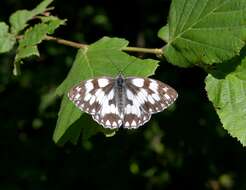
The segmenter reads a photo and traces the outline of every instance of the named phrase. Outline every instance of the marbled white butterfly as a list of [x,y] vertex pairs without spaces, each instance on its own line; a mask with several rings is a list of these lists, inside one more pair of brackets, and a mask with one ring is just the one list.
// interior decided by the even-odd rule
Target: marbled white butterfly
[[162,111],[172,104],[176,99],[178,95],[175,90],[166,84],[159,81],[148,78],[134,77],[128,77],[124,78],[120,73],[116,78],[106,77],[101,77],[83,81],[79,84],[75,86],[69,91],[68,96],[71,101],[82,111],[92,115],[92,118],[101,125],[106,128],[115,129],[121,127],[131,129],[135,129],[143,125],[150,120],[152,114]]

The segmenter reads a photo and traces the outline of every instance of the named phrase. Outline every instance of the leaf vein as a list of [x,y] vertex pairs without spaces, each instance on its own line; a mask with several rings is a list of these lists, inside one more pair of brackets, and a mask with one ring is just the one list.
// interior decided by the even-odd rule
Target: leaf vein
[[[218,9],[227,3],[228,3],[229,0],[228,0],[224,2],[217,7],[216,7],[210,11],[205,15],[192,24],[192,25],[183,31],[178,35],[175,37],[174,38],[170,43],[173,41],[174,41],[180,36],[181,36],[187,31],[193,28],[193,26],[194,26],[205,18],[210,15]],[[201,11],[201,14],[199,15],[201,15],[203,11]],[[204,8],[206,7],[205,5]]]
[[231,49],[221,48],[223,47],[217,47],[207,43],[203,42],[196,41],[188,38],[182,37],[180,36],[179,38],[184,40],[187,41],[191,42],[192,43],[198,44],[202,46],[206,46],[212,48],[213,49],[217,49],[227,52],[231,52]]

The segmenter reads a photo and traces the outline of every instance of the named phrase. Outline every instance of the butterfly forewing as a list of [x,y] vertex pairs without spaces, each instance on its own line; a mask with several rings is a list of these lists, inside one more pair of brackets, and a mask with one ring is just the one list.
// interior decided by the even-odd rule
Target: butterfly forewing
[[145,78],[134,77],[130,77],[125,79],[126,89],[126,99],[127,99],[125,108],[124,119],[124,128],[137,128],[150,120],[151,114],[159,112],[164,110],[176,100],[177,96],[177,92],[172,88],[164,83],[156,80]]
[[115,95],[115,88],[114,90],[115,79],[108,77],[97,78],[83,81],[79,84],[75,86],[69,91],[68,96],[71,101],[81,110],[92,115],[93,119],[103,126],[107,128],[119,128],[122,124],[122,120],[120,119],[118,107],[116,106]]

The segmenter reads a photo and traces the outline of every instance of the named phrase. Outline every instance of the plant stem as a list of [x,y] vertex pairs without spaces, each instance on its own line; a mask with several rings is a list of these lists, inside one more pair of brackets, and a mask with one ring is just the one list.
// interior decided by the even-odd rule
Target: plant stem
[[[67,40],[56,37],[50,36],[46,36],[44,40],[51,41],[53,41],[59,44],[60,44],[76,48],[85,48],[89,46],[86,44],[82,44],[80,43]],[[163,53],[162,49],[158,48],[150,48],[132,47],[126,47],[121,49],[124,51],[129,52],[147,53],[154,54],[155,54],[159,56],[163,54]],[[21,35],[19,36],[15,37],[19,40],[23,38],[23,35]]]
[[84,48],[88,47],[88,45],[75,42],[66,40],[59,38],[51,36],[46,36],[45,40],[52,41],[54,41],[60,44],[67,45],[65,46],[70,46],[76,48]]
[[163,54],[162,49],[156,48],[149,48],[133,47],[126,47],[122,49],[123,51],[132,52],[147,53],[159,55]]

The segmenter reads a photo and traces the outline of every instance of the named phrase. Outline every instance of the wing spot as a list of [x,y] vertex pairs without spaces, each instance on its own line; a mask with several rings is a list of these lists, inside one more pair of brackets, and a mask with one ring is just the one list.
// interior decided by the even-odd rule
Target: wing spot
[[84,101],[87,101],[91,98],[91,94],[89,93],[87,93],[84,98]]
[[136,96],[139,102],[139,103],[144,104],[146,100],[145,96],[143,96],[142,91],[142,90],[146,91],[143,89],[141,89]]
[[90,80],[86,82],[85,85],[86,91],[88,92],[92,90],[94,86],[92,82],[90,81],[92,80]]
[[151,113],[153,111],[150,107],[149,110]]
[[139,87],[143,87],[144,85],[144,79],[138,78],[134,79],[133,78],[132,82],[135,86]]
[[148,95],[148,100],[151,104],[155,104],[155,102],[151,95]]
[[165,93],[166,92],[168,91],[168,87],[164,87],[163,89]]
[[114,121],[112,125],[113,127],[117,127],[117,123]]
[[151,81],[149,85],[149,88],[154,91],[157,91],[158,87],[158,83],[156,81],[152,80]]
[[76,90],[79,92],[80,92],[82,88],[78,86],[77,88],[76,86]]
[[89,102],[90,106],[91,105],[95,102],[96,98],[97,97],[93,96],[92,97]]
[[98,83],[99,87],[103,88],[104,87],[108,85],[109,84],[109,80],[104,78],[100,78],[99,80],[98,78]]
[[133,127],[136,126],[137,126],[136,121],[134,119],[131,124]]
[[116,114],[117,112],[116,106],[113,104],[111,104],[110,107],[111,114],[112,113]]
[[109,120],[107,120],[106,123],[107,126],[110,126],[111,124]]
[[125,123],[126,128],[127,127],[131,126],[130,125],[128,121]]
[[131,91],[127,89],[126,91],[127,97],[128,99],[133,100],[134,100],[134,96],[132,92]]
[[131,111],[131,106],[132,105],[128,104],[125,109],[126,114],[129,114]]
[[[120,117],[121,119],[124,118],[124,114],[122,113],[120,113]],[[119,119],[119,121],[120,121],[120,120]]]
[[104,97],[105,96],[104,92],[100,89],[98,89],[95,94],[95,95],[97,98],[98,103],[101,105]]
[[75,99],[79,99],[81,95],[80,94],[76,94],[74,98]]
[[108,99],[111,100],[113,99],[114,95],[114,91],[112,89],[108,95]]
[[167,100],[170,100],[171,99],[169,95],[167,94],[164,95]]
[[156,94],[152,94],[152,97],[157,101],[161,100],[160,99],[160,97]]

